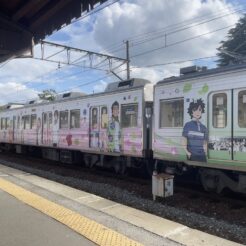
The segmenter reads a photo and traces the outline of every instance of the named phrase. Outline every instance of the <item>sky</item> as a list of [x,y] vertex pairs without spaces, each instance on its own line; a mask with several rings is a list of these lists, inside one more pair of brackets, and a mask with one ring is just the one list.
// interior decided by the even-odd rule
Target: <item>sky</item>
[[[118,1],[110,0],[101,6],[97,6],[89,15],[82,14],[82,18],[54,33],[45,39],[47,41],[122,58],[126,59],[126,46],[125,41],[129,40],[130,74],[131,78],[143,78],[155,83],[167,77],[179,75],[179,68],[193,65],[206,66],[210,68],[216,67],[216,53],[221,41],[226,39],[228,31],[233,28],[239,19],[246,11],[246,5],[243,0],[156,0],[122,0]],[[108,83],[120,80],[108,71],[83,68],[89,66],[91,60],[78,59],[78,66],[63,65],[61,61],[65,61],[64,54],[60,53],[53,58],[60,60],[61,64],[29,58],[14,59],[0,65],[0,106],[9,102],[24,102],[36,98],[38,94],[44,90],[53,89],[58,93],[73,91],[78,91],[90,94],[103,91]],[[120,77],[126,80],[126,64],[113,70]],[[46,46],[44,55],[47,57],[60,50],[54,47]],[[105,64],[97,67],[107,70],[110,69],[105,63],[101,63],[97,58],[93,58],[93,64]],[[40,57],[41,51],[40,45],[35,45],[34,50],[34,58]],[[71,60],[76,60],[82,56],[78,53],[71,54]],[[117,67],[119,63],[113,63],[113,67]]]

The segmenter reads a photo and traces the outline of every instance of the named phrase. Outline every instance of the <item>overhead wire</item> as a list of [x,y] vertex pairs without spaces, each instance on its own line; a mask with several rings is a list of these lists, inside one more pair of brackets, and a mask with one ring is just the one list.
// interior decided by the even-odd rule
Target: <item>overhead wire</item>
[[163,46],[156,48],[145,51],[141,53],[136,54],[132,56],[129,57],[132,58],[133,58],[148,54],[156,51],[159,50],[174,46],[191,40],[202,37],[203,36],[217,32],[223,30],[227,29],[233,26],[235,26],[233,25],[235,24],[231,25],[221,28],[205,33],[201,34],[185,39],[179,41],[166,45],[166,44]]
[[[161,33],[166,32],[171,29],[173,31],[169,33],[175,32],[182,31],[182,27],[183,28],[191,28],[195,26],[199,25],[219,19],[236,13],[241,12],[245,9],[241,7],[237,9],[233,9],[233,12],[228,13],[223,15],[219,15],[218,17],[218,13],[217,11],[217,15],[211,19],[204,20],[202,23],[194,23],[195,18],[196,19],[201,19],[201,17],[193,18],[185,20],[181,22],[176,23],[153,31],[135,35],[131,37],[125,38],[131,42],[139,42],[143,41],[143,38],[148,38],[149,35],[151,35],[150,39],[154,39],[153,35]],[[119,44],[117,48],[111,49],[107,49],[108,51],[113,53],[114,52],[122,50],[124,48],[118,48],[123,46],[123,44]],[[193,21],[192,23],[185,24],[184,23],[188,21]],[[202,17],[210,16],[212,15],[205,15]],[[194,25],[193,26],[189,26],[192,24]],[[181,30],[177,30],[178,28],[181,29]],[[176,27],[176,28],[173,27],[177,26]],[[140,38],[140,40],[137,39]]]
[[148,65],[140,66],[132,66],[132,68],[148,68],[160,66],[163,66],[175,64],[184,63],[194,61],[201,60],[212,59],[218,57],[216,56],[208,56],[206,57],[202,57],[190,59],[185,60],[171,61],[173,62],[160,63]]
[[[64,78],[74,77],[74,76],[88,71],[92,69],[86,69],[81,71],[80,71],[75,74],[74,73],[70,75],[66,76],[63,76],[62,78],[64,82]],[[45,75],[38,75],[40,76],[36,76],[33,80],[32,78],[32,81],[28,81],[21,84],[22,85],[26,85],[30,83],[34,83],[32,82],[36,79],[42,78],[42,80]],[[41,87],[46,84],[48,83],[46,82],[41,82],[43,83],[38,82],[36,83],[40,85],[36,85],[35,88],[39,88],[41,85]],[[22,92],[24,92],[30,90],[30,88],[23,88],[22,90],[18,89],[17,93]],[[13,95],[17,92],[12,92],[14,93],[8,93],[8,94],[7,98],[11,98],[11,95]],[[56,68],[55,70],[49,71],[52,73],[54,71],[58,71],[60,70]],[[53,79],[52,82],[54,82],[59,79],[61,78],[55,78],[57,79]],[[99,66],[102,67],[106,65],[102,64]],[[64,67],[60,68],[61,69],[67,66],[62,66]],[[119,73],[122,72],[121,70]],[[126,69],[122,70],[125,71],[125,70]]]
[[[107,5],[100,9],[97,9],[97,12],[115,3],[119,1],[119,0],[111,2],[109,5]],[[73,22],[72,23],[76,22],[88,16],[89,14],[88,12],[88,15],[84,16],[82,16],[78,19],[77,19]],[[180,43],[181,42],[177,42],[175,43],[168,46],[172,46]],[[143,54],[138,54],[136,55],[131,57],[131,58],[136,57],[141,55]],[[193,37],[191,38],[193,39],[198,37],[201,36],[200,34],[199,36]],[[185,40],[181,41],[184,42],[189,40],[191,39],[187,39]],[[208,34],[212,32],[210,32],[202,35],[207,35]],[[161,49],[161,47],[159,48],[156,50]],[[94,10],[94,12],[92,14],[96,12]],[[78,72],[80,73],[83,71]],[[192,28],[190,27],[189,27],[187,28]],[[219,18],[218,16],[217,18]],[[227,26],[226,28],[228,28]],[[150,52],[149,50],[148,52]],[[195,60],[197,60],[196,58]],[[74,76],[73,74],[72,76]]]
[[233,26],[235,25],[231,25],[229,26],[215,30],[208,32],[207,33],[195,36],[194,37],[179,41],[171,44],[167,46],[160,47],[147,51],[140,53],[136,55],[129,57],[132,58],[139,56],[144,55],[148,53],[152,52],[165,48],[179,44],[193,39],[206,35],[212,33],[228,28],[232,26]]
[[[71,91],[78,88],[89,85],[93,84],[101,80],[103,80],[113,76],[113,74],[108,75],[103,77],[101,77],[95,80],[90,81],[86,83],[83,83],[73,87],[69,88],[69,90],[63,90],[56,93],[60,94],[65,93],[69,91]],[[14,102],[17,103],[24,103],[28,101],[33,99],[33,96],[32,98],[28,98],[24,100],[16,101]],[[119,73],[126,71],[126,69],[124,69],[118,72]]]

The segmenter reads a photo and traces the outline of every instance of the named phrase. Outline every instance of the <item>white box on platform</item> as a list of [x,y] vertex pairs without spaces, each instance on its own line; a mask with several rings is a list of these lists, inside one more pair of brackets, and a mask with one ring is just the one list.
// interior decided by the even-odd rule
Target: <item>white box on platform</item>
[[160,173],[160,174],[153,173],[152,178],[152,191],[154,201],[156,198],[156,196],[163,197],[168,197],[173,195],[173,179],[174,177],[175,176],[164,173]]

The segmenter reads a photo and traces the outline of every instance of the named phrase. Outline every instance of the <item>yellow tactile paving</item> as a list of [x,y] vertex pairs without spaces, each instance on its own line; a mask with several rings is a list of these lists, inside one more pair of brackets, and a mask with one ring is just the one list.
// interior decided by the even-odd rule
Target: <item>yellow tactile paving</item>
[[62,206],[48,200],[42,197],[24,189],[4,179],[0,178],[0,189],[6,192],[32,207],[38,210],[60,222],[82,235],[96,244],[104,246],[142,246],[142,244],[133,240],[132,240],[125,236],[104,226],[77,213]]

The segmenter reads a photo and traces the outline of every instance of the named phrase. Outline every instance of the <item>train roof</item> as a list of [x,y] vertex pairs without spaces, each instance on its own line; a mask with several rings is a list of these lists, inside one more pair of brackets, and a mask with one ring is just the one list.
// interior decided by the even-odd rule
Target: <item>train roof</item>
[[246,63],[244,64],[232,65],[228,66],[210,69],[206,69],[206,67],[199,67],[195,66],[183,68],[180,69],[181,75],[179,76],[175,76],[163,79],[164,80],[159,81],[156,85],[162,85],[168,83],[177,82],[181,82],[184,80],[197,78],[201,78],[203,77],[216,75],[236,72],[240,70],[246,70]]
[[117,91],[121,90],[125,90],[130,88],[143,87],[147,84],[150,84],[151,82],[147,80],[144,79],[134,78],[133,79],[121,81],[117,82],[109,83],[106,88],[104,92],[106,93],[109,92]]
[[0,106],[0,110],[4,110],[11,109],[19,108],[24,106],[24,104],[18,103],[8,103],[8,104]]
[[[24,104],[20,104],[19,109],[20,107],[24,108],[48,104],[66,102],[71,100],[82,99],[90,98],[96,96],[100,96],[110,94],[115,94],[118,92],[131,91],[137,89],[144,88],[144,96],[146,101],[153,101],[153,94],[152,96],[153,84],[149,81],[144,79],[140,79],[134,78],[133,79],[117,82],[110,83],[106,88],[104,92],[102,92],[91,94],[87,94],[79,92],[69,92],[56,95],[55,99],[51,101],[47,100],[43,100],[37,99],[29,101],[28,102]],[[5,105],[1,107],[3,111],[15,109],[17,107],[5,107]]]

